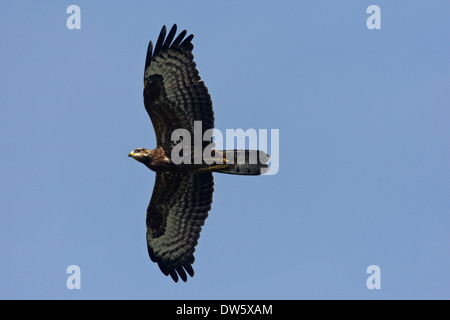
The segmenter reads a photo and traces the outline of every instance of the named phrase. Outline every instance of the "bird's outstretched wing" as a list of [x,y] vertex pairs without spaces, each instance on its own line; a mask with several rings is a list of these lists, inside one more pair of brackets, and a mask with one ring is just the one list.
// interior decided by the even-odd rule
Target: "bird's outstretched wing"
[[157,172],[153,193],[147,211],[147,238],[148,250],[151,260],[157,263],[163,273],[171,276],[176,283],[179,275],[183,281],[187,280],[186,272],[192,277],[194,273],[192,266],[194,259],[194,251],[200,236],[201,228],[204,224],[211,206],[214,187],[213,174],[209,172],[200,173],[188,172]]
[[205,85],[201,79],[192,55],[193,46],[191,42],[193,35],[186,36],[186,29],[175,38],[177,28],[174,24],[166,38],[166,28],[164,25],[154,48],[152,42],[149,43],[145,65],[144,80],[144,104],[153,124],[157,141],[157,145],[162,147],[167,155],[171,155],[171,149],[177,142],[171,141],[172,132],[176,129],[187,129],[190,133],[193,141],[194,121],[202,121],[202,136],[205,131],[214,127],[214,118],[211,98]]

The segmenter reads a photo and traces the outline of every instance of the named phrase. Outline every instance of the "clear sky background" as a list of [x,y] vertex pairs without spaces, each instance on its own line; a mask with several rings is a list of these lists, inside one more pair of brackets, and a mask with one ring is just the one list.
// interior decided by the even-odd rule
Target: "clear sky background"
[[[450,299],[450,46],[449,1],[358,1],[204,1],[0,1],[0,200],[0,298],[65,299]],[[155,174],[126,155],[135,147],[155,147],[154,132],[142,102],[142,78],[148,40],[155,42],[162,26],[176,24],[194,35],[194,52],[196,64],[213,98],[217,129],[280,129],[280,172],[273,176],[247,177],[215,174],[214,205],[196,248],[195,277],[177,285],[150,261],[146,247],[145,213],[153,187]],[[66,289],[66,267],[75,264],[81,267],[81,290]],[[67,7],[73,3],[81,7],[81,30],[66,29]],[[381,8],[381,30],[368,30],[366,8],[374,3]],[[368,290],[366,267],[377,264],[381,270],[381,290]]]

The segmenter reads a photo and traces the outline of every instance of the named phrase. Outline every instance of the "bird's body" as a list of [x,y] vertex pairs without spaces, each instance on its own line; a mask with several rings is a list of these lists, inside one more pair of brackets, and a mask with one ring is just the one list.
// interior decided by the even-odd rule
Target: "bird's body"
[[[203,225],[211,208],[214,185],[213,172],[244,175],[259,175],[267,171],[268,155],[261,151],[237,150],[210,150],[211,157],[202,158],[200,162],[194,160],[196,151],[203,151],[212,144],[212,140],[202,142],[201,146],[195,146],[187,152],[183,150],[184,162],[180,163],[173,157],[179,155],[178,148],[180,143],[187,143],[182,139],[173,139],[173,133],[177,130],[193,135],[196,121],[202,121],[202,137],[206,131],[214,128],[214,117],[211,98],[205,85],[201,80],[192,55],[192,35],[186,36],[185,30],[175,37],[177,27],[174,24],[166,38],[165,25],[162,29],[154,50],[151,41],[148,47],[144,77],[144,103],[154,127],[158,146],[152,150],[141,148],[134,149],[129,155],[157,173],[152,196],[147,211],[147,246],[151,260],[157,263],[163,273],[171,276],[175,282],[180,276],[184,282],[188,279],[186,274],[193,276],[194,251]],[[251,152],[255,152],[257,161],[250,162]]]

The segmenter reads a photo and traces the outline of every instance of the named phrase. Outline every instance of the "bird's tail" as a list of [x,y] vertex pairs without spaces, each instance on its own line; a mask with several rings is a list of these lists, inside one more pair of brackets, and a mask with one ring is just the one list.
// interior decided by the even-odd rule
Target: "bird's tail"
[[230,174],[247,175],[261,175],[265,173],[270,169],[267,163],[269,161],[270,157],[266,152],[258,150],[241,150],[235,149],[233,150],[216,151],[216,153],[223,154],[223,165],[219,165],[213,170],[214,172]]

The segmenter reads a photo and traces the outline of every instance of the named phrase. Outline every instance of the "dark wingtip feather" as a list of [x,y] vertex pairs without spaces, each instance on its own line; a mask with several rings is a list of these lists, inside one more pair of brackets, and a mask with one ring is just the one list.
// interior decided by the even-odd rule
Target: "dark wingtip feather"
[[175,48],[179,46],[182,41],[187,33],[186,29],[185,31],[184,29],[177,37],[173,42],[171,46]]
[[178,275],[176,271],[174,270],[176,269],[172,269],[170,272],[170,274],[171,278],[175,281],[173,282],[178,282]]
[[186,271],[189,276],[193,277],[194,275],[194,271],[191,265],[192,264],[187,263],[181,266],[181,265],[175,268],[171,267],[169,267],[162,262],[162,261],[157,258],[153,250],[149,245],[148,247],[148,251],[151,261],[155,262],[157,263],[159,268],[164,275],[168,276],[170,275],[172,279],[176,282],[178,282],[179,277],[185,282],[187,282],[188,276],[187,278]]
[[188,45],[192,45],[191,42],[194,36],[195,35],[191,34],[187,37],[186,36],[186,40],[185,38],[184,40],[180,45],[180,47],[184,47],[182,46],[188,47]]
[[153,47],[152,41],[150,41],[148,46],[145,64],[145,70],[150,66],[152,59],[163,52],[168,50],[169,48],[173,48],[184,47],[185,49],[192,50],[193,46],[191,42],[194,36],[193,33],[184,39],[188,31],[184,30],[173,40],[176,34],[177,29],[177,25],[174,24],[166,37],[167,30],[165,24],[161,30],[155,46]]
[[156,44],[153,56],[155,56],[159,54],[161,52],[163,44],[166,34],[166,28],[165,24],[162,28]]
[[160,261],[157,261],[157,263],[162,273],[167,276],[169,275],[169,271],[166,266],[161,263]]
[[187,264],[183,266],[184,268],[191,277],[195,276],[194,275],[194,271],[191,265],[189,264]]
[[155,46],[154,47],[152,41],[150,41],[148,46],[145,64],[144,75],[144,83],[145,81],[145,73],[154,58],[171,48],[182,48],[188,51],[192,51],[194,46],[191,42],[195,35],[191,34],[184,39],[188,31],[184,30],[173,40],[176,34],[177,29],[177,25],[174,24],[166,37],[167,30],[165,24],[161,30]]
[[147,53],[146,58],[145,65],[145,69],[143,70],[146,70],[150,64],[152,59],[153,47],[152,41],[150,41],[148,45]]
[[187,276],[185,272],[185,271],[182,266],[178,266],[176,269],[177,272],[181,279],[185,282],[187,281]]
[[171,29],[169,33],[166,38],[162,47],[162,51],[163,51],[167,50],[170,46],[175,35],[177,30],[177,26],[178,25],[174,24]]

